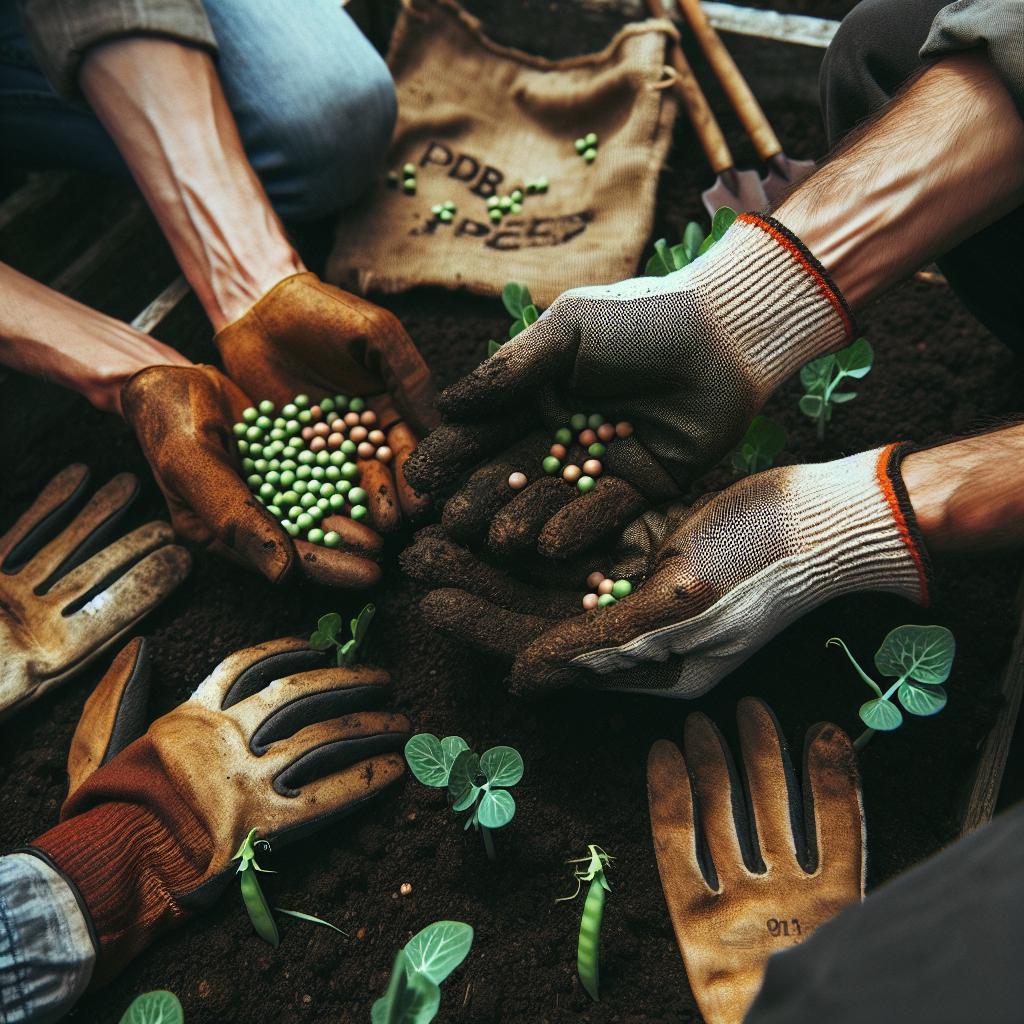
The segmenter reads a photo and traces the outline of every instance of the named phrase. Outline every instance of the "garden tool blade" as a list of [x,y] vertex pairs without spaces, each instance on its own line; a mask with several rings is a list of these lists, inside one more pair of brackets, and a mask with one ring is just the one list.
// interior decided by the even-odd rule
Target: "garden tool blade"
[[761,180],[765,194],[773,206],[792,188],[801,181],[812,174],[816,166],[815,161],[803,160],[794,160],[780,152],[767,160],[768,172]]
[[713,185],[702,193],[702,200],[711,218],[720,207],[730,207],[738,213],[765,210],[769,204],[769,199],[758,173],[752,170],[739,170],[734,167],[730,167],[721,171]]

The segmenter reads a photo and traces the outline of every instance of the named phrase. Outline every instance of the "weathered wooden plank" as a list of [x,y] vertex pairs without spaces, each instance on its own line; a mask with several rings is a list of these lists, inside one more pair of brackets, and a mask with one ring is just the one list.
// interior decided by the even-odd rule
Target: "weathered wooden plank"
[[163,289],[131,322],[131,326],[143,333],[150,334],[163,323],[190,291],[189,283],[183,277],[179,276]]

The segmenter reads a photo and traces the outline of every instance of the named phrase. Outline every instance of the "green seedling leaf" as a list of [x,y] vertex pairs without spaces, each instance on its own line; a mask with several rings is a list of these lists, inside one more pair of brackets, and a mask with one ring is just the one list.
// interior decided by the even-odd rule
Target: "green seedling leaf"
[[751,423],[733,457],[733,465],[739,472],[753,473],[762,471],[771,467],[785,445],[786,437],[784,429],[778,424],[764,416],[757,416]]
[[834,355],[836,365],[844,375],[858,379],[863,378],[871,370],[873,363],[873,349],[867,339],[862,337],[858,339],[844,349],[837,351]]
[[502,302],[509,315],[514,319],[521,319],[524,305],[530,304],[531,300],[528,289],[523,285],[516,282],[508,282],[504,287],[502,293]]
[[449,779],[449,793],[452,799],[454,811],[459,811],[467,809],[474,803],[481,788],[477,781],[480,775],[480,759],[476,754],[467,749],[458,754],[451,768]]
[[515,749],[509,746],[496,746],[485,752],[480,759],[480,769],[491,786],[507,787],[515,785],[523,778],[524,766],[522,757]]
[[155,990],[141,995],[134,999],[120,1020],[120,1024],[184,1024],[184,1013],[180,1002],[174,994],[165,990]]
[[501,347],[501,343],[492,339],[488,341],[487,348],[487,356],[490,357],[497,353]]
[[724,205],[718,209],[714,215],[711,227],[711,237],[715,243],[721,239],[737,218],[737,213],[732,209]]
[[522,319],[518,318],[510,325],[508,334],[510,339],[513,338],[524,330],[526,325]]
[[840,637],[831,637],[826,642],[826,647],[836,646],[842,649],[853,666],[861,678],[872,690],[879,698],[883,698],[883,693],[881,689],[873,679],[867,675],[845,643]]
[[539,312],[536,306],[530,304],[523,308],[522,320],[525,326],[529,326],[538,320],[539,316]]
[[477,818],[480,825],[490,829],[500,828],[508,824],[514,817],[516,808],[514,798],[506,789],[485,789],[477,808]]
[[431,733],[416,734],[408,740],[404,750],[406,760],[415,778],[425,785],[436,788],[442,788],[448,786],[451,765],[446,763],[443,747],[440,740]]
[[469,749],[465,740],[458,736],[452,736],[442,739],[441,744],[443,759],[449,776],[452,767],[456,759],[460,753]]
[[687,266],[692,261],[683,243],[679,243],[670,247],[670,254],[672,263],[674,270],[678,270]]
[[857,398],[857,392],[832,392],[828,400],[833,404],[841,404]]
[[340,614],[333,612],[320,617],[317,624],[317,631],[320,633],[333,639],[337,636],[342,627],[342,618]]
[[859,715],[864,724],[877,731],[892,731],[898,728],[902,723],[903,718],[899,709],[889,701],[882,698],[877,698],[863,704],[859,710]]
[[885,638],[875,656],[875,664],[879,672],[889,677],[905,677],[920,683],[935,685],[944,683],[948,678],[955,653],[955,639],[951,631],[941,626],[926,626],[904,625],[893,629]]
[[800,380],[806,391],[810,394],[823,394],[832,378],[835,367],[835,356],[827,355],[813,360],[805,365],[800,372]]
[[373,1004],[371,1011],[371,1024],[427,1024],[434,1019],[440,1004],[440,988],[423,974],[408,971],[406,967],[408,961],[404,951],[400,950],[396,956],[386,993]]
[[940,686],[921,685],[907,682],[902,684],[897,691],[900,702],[908,713],[918,716],[927,717],[938,713],[945,707],[948,699],[945,689]]
[[277,907],[273,909],[278,913],[282,914],[311,923],[323,926],[331,929],[348,938],[348,933],[331,923],[318,917],[303,912]]
[[664,276],[670,273],[674,268],[674,261],[665,238],[657,240],[654,244],[655,253],[649,258],[645,267],[645,273],[649,276]]
[[686,261],[687,264],[696,259],[704,239],[704,232],[700,225],[696,222],[689,222],[684,231],[682,245],[687,258]]
[[820,395],[814,394],[806,394],[799,399],[799,407],[802,412],[809,417],[816,420],[821,416],[824,408],[824,400]]
[[420,973],[438,986],[463,962],[470,950],[474,935],[473,928],[467,924],[455,921],[438,921],[421,930],[403,947],[407,961],[407,971]]

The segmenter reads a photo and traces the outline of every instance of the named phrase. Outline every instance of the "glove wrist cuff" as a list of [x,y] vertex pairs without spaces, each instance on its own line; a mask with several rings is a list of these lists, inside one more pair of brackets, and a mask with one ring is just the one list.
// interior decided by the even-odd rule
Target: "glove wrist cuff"
[[701,259],[701,272],[713,294],[720,323],[738,345],[759,398],[762,402],[778,385],[812,359],[842,347],[856,336],[856,324],[847,302],[822,265],[796,235],[772,217],[746,213],[740,215],[726,236]]

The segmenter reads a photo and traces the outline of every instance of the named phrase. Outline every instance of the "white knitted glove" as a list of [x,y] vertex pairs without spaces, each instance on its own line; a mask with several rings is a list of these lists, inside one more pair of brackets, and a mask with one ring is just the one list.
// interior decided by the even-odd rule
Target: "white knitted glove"
[[[494,652],[501,634],[515,639],[511,689],[522,693],[573,684],[686,698],[702,695],[800,615],[834,597],[855,591],[886,590],[925,604],[927,600],[927,559],[898,470],[906,446],[893,445],[829,463],[778,468],[748,478],[690,508],[676,506],[663,515],[650,512],[624,531],[619,560],[609,575],[639,582],[633,594],[608,607],[556,620],[547,609],[559,608],[553,595],[526,611],[519,584],[515,602],[501,602],[491,576],[459,570],[467,582],[462,589],[435,590],[424,599],[422,608],[433,626]],[[418,572],[407,557],[403,564],[422,579],[429,571]],[[442,561],[434,558],[435,576]],[[475,582],[486,581],[489,592]]]
[[[479,471],[445,508],[445,526],[456,539],[471,543],[488,538],[493,548],[509,551],[532,547],[547,556],[563,557],[619,529],[649,503],[669,499],[738,443],[751,419],[779,383],[811,359],[847,343],[854,329],[847,305],[818,262],[788,230],[771,219],[744,214],[712,249],[686,268],[663,277],[638,278],[609,286],[578,288],[565,293],[536,321],[470,374],[443,393],[437,402],[447,422],[422,441],[406,467],[407,478],[420,493],[436,493],[530,430],[541,430],[522,449],[499,457]],[[609,442],[596,488],[584,496],[560,478],[545,476],[540,464],[554,433],[573,413],[600,414],[611,421],[630,421],[636,429],[630,437]],[[525,490],[513,491],[507,477],[518,469],[531,481]]]

